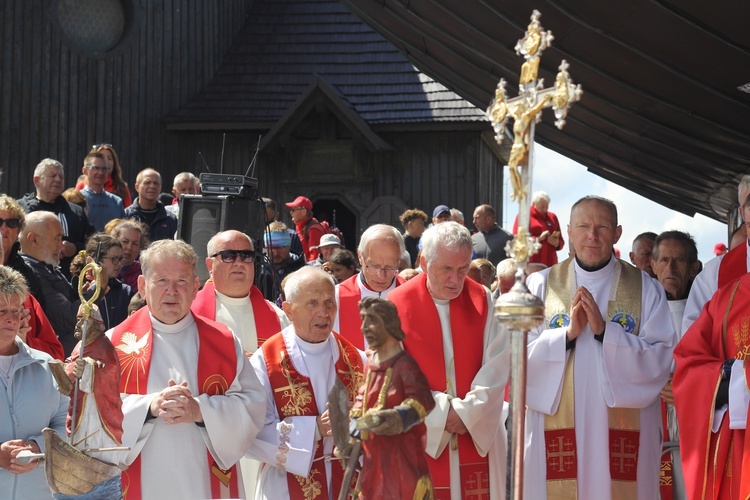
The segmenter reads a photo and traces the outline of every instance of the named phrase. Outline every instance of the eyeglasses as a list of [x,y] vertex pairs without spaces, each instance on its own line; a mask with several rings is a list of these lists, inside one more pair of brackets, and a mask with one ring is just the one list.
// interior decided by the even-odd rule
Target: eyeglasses
[[107,172],[109,171],[109,168],[105,166],[102,167],[98,166],[87,166],[86,169],[87,167],[90,171]]
[[98,143],[100,144],[96,144],[92,145],[92,149],[98,149],[101,147],[107,147],[111,148],[113,147],[112,144],[104,143]]
[[19,227],[20,223],[21,222],[19,218],[15,218],[5,219],[0,218],[0,226],[1,228],[4,223],[8,228],[13,229],[15,229]]
[[399,268],[395,268],[383,267],[373,266],[365,264],[365,267],[368,271],[376,273],[378,275],[382,274],[383,276],[394,275],[399,272]]
[[239,255],[239,257],[243,263],[253,263],[255,260],[255,250],[224,250],[217,252],[210,257],[214,258],[220,256],[222,262],[227,263],[234,263],[237,259]]
[[112,264],[116,266],[122,261],[124,257],[120,256],[103,256],[105,257],[101,257],[101,259],[109,259],[112,263]]
[[300,210],[305,210],[305,207],[293,207],[295,208],[290,208],[290,212],[292,212]]

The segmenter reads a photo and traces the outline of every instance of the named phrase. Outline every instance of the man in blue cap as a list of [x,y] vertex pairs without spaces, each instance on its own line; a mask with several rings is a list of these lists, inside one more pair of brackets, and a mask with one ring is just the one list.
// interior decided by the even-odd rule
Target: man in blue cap
[[291,252],[291,237],[285,224],[277,221],[270,224],[264,235],[264,242],[269,256],[270,265],[262,267],[259,287],[267,300],[274,301],[278,298],[281,290],[280,284],[284,277],[306,265],[304,257]]
[[445,205],[438,205],[433,211],[432,220],[433,224],[436,224],[452,220],[451,219],[451,212],[449,207]]

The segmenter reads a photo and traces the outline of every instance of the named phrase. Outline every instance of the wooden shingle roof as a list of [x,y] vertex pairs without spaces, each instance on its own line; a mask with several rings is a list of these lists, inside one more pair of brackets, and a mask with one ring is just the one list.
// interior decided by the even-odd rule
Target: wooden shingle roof
[[183,107],[167,115],[166,120],[171,129],[211,127],[246,128],[271,128],[319,77],[334,88],[355,112],[369,125],[384,124],[483,121],[483,112],[440,84],[418,71],[409,60],[388,41],[356,17],[343,5],[335,0],[260,0],[254,2],[245,25],[230,49],[213,79]]

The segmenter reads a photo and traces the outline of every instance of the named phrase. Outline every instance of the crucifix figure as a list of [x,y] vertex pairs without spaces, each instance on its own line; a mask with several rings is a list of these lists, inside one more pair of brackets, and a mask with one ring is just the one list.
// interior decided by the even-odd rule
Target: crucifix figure
[[580,85],[574,85],[567,71],[568,64],[564,59],[560,65],[554,88],[543,89],[543,80],[537,78],[539,64],[542,51],[549,46],[553,38],[551,33],[541,29],[539,22],[540,13],[535,10],[525,36],[516,44],[516,51],[526,59],[522,67],[518,97],[508,100],[505,93],[506,81],[501,79],[486,114],[496,133],[495,139],[500,143],[509,117],[514,119],[513,131],[514,139],[508,163],[513,190],[511,196],[514,201],[519,201],[527,195],[522,179],[524,168],[528,167],[529,151],[533,143],[533,126],[541,119],[540,110],[552,106],[557,117],[556,126],[562,128],[570,105],[581,98],[582,91]]

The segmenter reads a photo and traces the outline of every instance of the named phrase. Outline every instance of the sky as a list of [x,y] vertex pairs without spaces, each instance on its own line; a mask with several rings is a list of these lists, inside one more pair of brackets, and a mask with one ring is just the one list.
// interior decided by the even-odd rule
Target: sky
[[[714,220],[701,215],[690,217],[667,208],[589,172],[584,166],[536,143],[534,152],[535,162],[531,192],[546,191],[551,199],[549,210],[557,215],[564,235],[566,246],[557,254],[560,260],[567,258],[567,225],[572,204],[583,196],[594,194],[612,200],[618,208],[619,222],[623,229],[622,235],[615,247],[619,249],[624,260],[628,260],[628,253],[631,249],[633,239],[642,232],[651,231],[658,233],[668,230],[680,230],[690,233],[696,241],[698,250],[698,258],[704,263],[714,257],[713,248],[717,242],[727,243],[726,224]],[[515,202],[510,202],[510,196],[505,196],[502,226],[507,230],[511,230],[519,208]],[[508,171],[505,167],[505,178],[504,193],[509,193]]]

